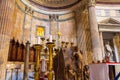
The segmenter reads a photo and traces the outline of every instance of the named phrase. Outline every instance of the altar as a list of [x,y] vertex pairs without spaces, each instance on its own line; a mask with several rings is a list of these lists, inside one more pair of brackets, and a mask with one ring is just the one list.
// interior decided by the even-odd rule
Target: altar
[[[90,80],[114,80],[116,76],[117,76],[120,71],[120,63],[108,62],[110,63],[97,63],[91,64],[89,65],[90,75]],[[120,80],[119,78],[118,80]]]

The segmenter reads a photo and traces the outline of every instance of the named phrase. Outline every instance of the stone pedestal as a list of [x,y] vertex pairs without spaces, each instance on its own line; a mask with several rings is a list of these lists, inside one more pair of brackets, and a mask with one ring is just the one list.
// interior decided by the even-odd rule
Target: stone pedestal
[[13,24],[13,19],[14,15],[13,17],[14,10],[15,2],[14,0],[0,0],[0,80],[5,80],[5,71],[8,54],[9,42],[12,30]]
[[101,44],[99,34],[97,21],[96,19],[96,15],[95,11],[96,13],[95,4],[95,0],[89,0],[89,4],[88,9],[89,15],[88,13],[89,17],[90,26],[91,36],[92,42],[93,56],[93,60],[95,61],[100,60],[101,62],[102,58],[102,51],[101,46],[100,42]]

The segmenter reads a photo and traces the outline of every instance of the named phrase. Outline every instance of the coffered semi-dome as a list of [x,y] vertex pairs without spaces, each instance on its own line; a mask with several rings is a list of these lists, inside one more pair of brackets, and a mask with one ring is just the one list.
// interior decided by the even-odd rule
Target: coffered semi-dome
[[83,6],[85,2],[86,4],[86,0],[18,0],[21,2],[27,6],[28,6],[35,10],[36,11],[44,13],[53,14],[62,14],[72,12],[72,11],[77,9],[78,8],[82,8],[82,4]]
[[31,2],[36,5],[48,8],[53,9],[62,9],[69,8],[79,3],[81,0],[28,0]]

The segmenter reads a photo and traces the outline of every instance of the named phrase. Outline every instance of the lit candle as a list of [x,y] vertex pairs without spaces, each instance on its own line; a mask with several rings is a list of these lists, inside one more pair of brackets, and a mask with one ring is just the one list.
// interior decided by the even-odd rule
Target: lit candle
[[50,35],[50,42],[52,42],[52,35]]
[[40,44],[41,43],[41,39],[39,35],[38,38],[38,42],[36,43]]
[[66,38],[66,42],[68,42],[68,38]]
[[72,37],[71,42],[74,42],[74,39]]

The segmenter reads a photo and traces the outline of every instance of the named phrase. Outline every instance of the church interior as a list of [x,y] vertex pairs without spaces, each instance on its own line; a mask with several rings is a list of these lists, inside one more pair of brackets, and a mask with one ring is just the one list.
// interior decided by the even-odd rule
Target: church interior
[[120,74],[120,0],[0,0],[0,80],[119,80]]

